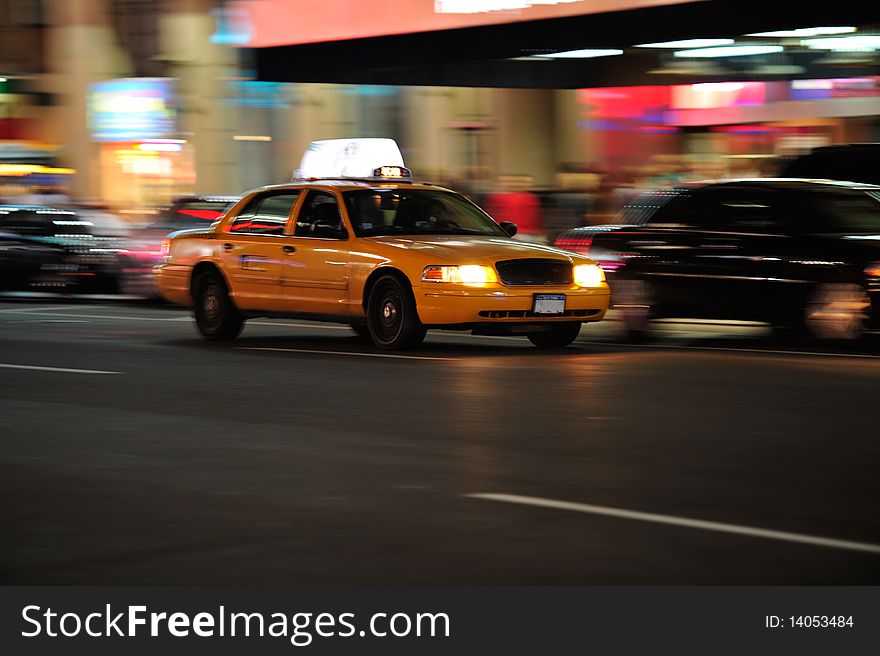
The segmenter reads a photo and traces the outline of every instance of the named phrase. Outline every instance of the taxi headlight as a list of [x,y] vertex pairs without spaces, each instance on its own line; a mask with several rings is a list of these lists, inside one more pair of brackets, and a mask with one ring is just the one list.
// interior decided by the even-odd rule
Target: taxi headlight
[[596,287],[601,285],[605,280],[604,272],[601,267],[595,264],[582,264],[574,267],[573,272],[575,284],[581,287]]
[[445,265],[433,265],[425,268],[422,275],[422,282],[436,282],[470,284],[483,284],[497,282],[497,275],[492,267],[480,265],[463,265],[459,266]]

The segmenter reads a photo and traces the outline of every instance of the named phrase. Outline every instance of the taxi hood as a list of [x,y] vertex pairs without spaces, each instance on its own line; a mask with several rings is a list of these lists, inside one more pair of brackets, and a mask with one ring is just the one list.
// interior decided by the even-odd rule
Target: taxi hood
[[572,261],[573,254],[548,246],[524,242],[504,237],[460,235],[409,235],[405,236],[380,236],[367,238],[375,243],[406,250],[414,254],[423,254],[437,264],[488,263],[507,259],[526,258],[545,258]]

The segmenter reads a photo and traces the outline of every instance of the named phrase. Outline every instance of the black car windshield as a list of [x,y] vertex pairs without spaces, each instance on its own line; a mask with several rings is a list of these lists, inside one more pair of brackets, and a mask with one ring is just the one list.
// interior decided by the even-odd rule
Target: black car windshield
[[349,191],[342,194],[357,237],[368,237],[384,235],[475,235],[508,237],[499,225],[475,205],[458,194],[446,191],[415,188],[378,188],[366,190]]
[[199,201],[187,201],[173,205],[162,219],[149,227],[156,228],[169,228],[176,229],[201,228],[206,227],[221,217],[234,203],[230,201],[197,200]]
[[848,190],[837,192],[812,194],[810,201],[816,212],[816,224],[814,230],[821,233],[847,233],[880,234],[880,188],[867,190]]
[[0,230],[26,236],[41,237],[48,237],[89,236],[93,234],[93,222],[81,219],[72,213],[64,211],[47,209],[43,210],[34,210],[6,211],[0,222]]

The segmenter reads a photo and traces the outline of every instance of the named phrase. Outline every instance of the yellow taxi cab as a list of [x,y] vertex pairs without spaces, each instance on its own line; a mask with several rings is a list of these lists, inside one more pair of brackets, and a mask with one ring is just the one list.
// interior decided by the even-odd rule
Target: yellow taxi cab
[[418,346],[429,329],[469,330],[477,334],[521,334],[540,347],[562,347],[575,340],[583,323],[603,319],[611,296],[601,268],[588,258],[554,248],[515,240],[515,223],[497,223],[463,195],[438,186],[414,183],[407,168],[395,163],[350,177],[309,179],[264,187],[247,193],[210,229],[175,232],[164,245],[165,257],[155,270],[158,288],[169,301],[193,306],[198,330],[210,341],[237,338],[249,316],[284,316],[345,323],[383,349],[400,349]]

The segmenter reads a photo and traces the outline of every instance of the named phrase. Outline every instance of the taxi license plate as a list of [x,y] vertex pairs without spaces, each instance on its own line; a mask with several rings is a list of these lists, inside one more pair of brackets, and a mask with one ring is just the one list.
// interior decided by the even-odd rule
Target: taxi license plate
[[548,315],[560,315],[564,313],[565,307],[565,295],[546,295],[536,294],[534,298],[534,303],[533,310],[535,314]]

